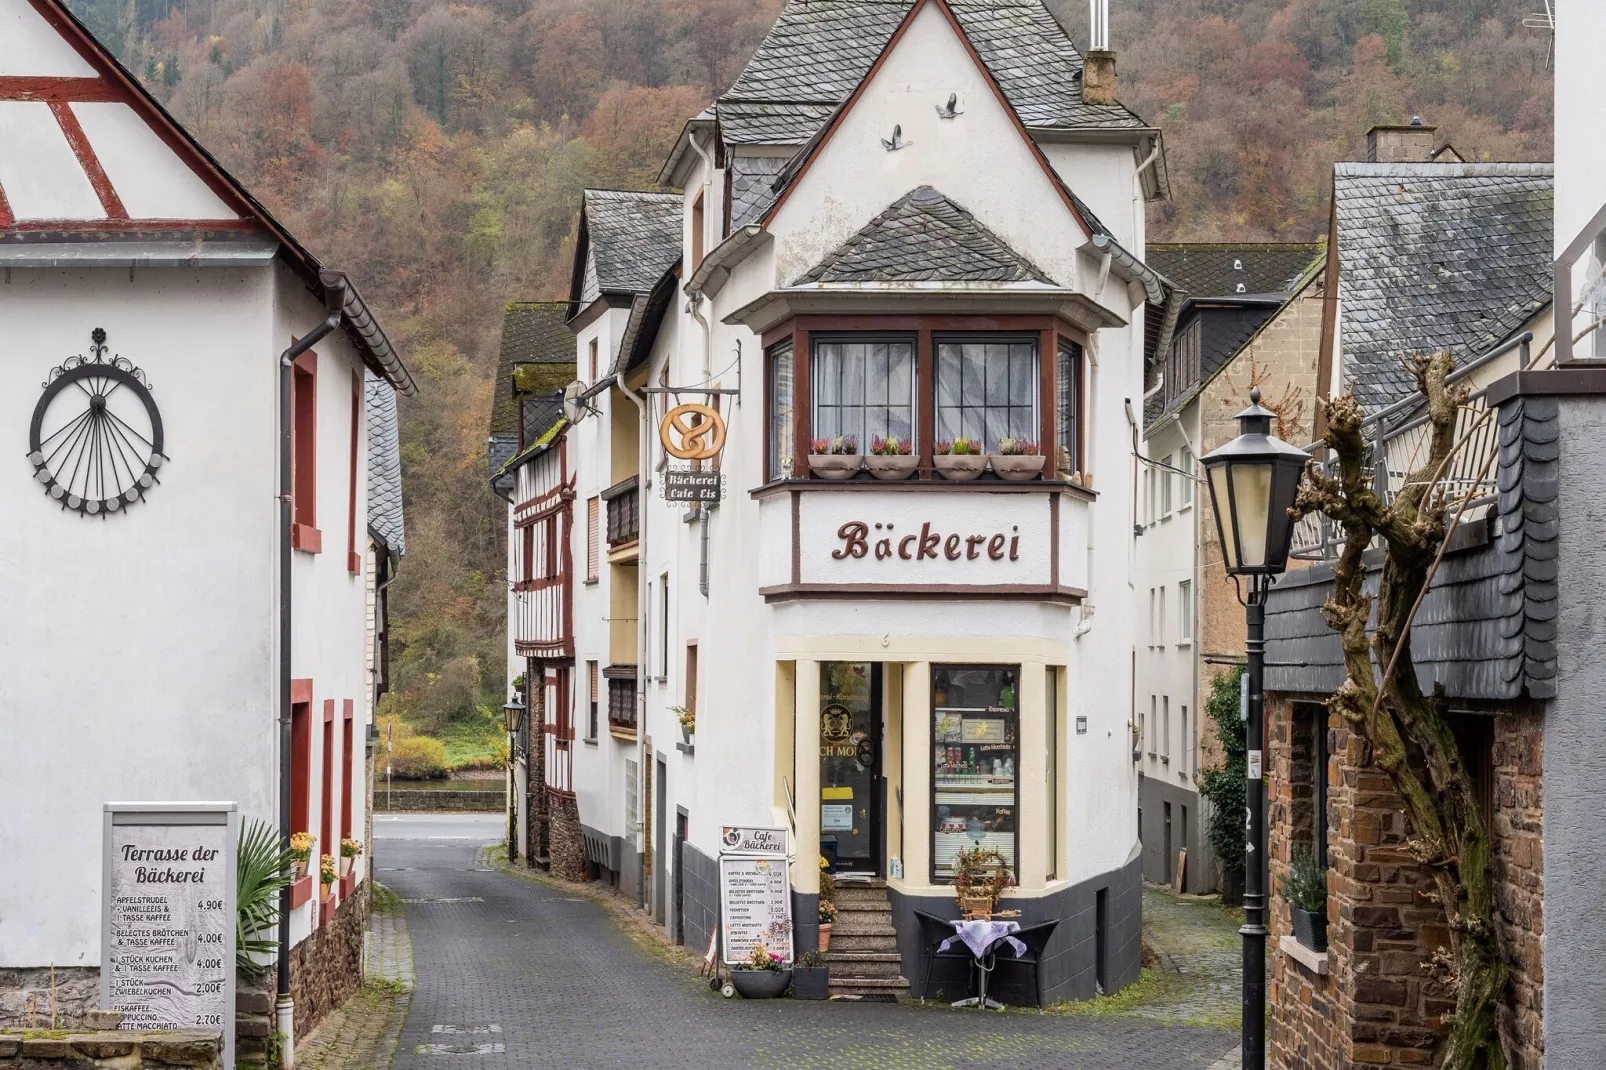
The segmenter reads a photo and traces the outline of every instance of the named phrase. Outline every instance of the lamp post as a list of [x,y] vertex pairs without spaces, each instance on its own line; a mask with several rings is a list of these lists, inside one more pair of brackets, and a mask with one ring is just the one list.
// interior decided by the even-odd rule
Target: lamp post
[[1267,934],[1266,893],[1263,880],[1265,852],[1263,757],[1265,734],[1263,690],[1264,604],[1271,580],[1285,570],[1294,526],[1290,514],[1309,455],[1271,434],[1272,412],[1260,404],[1260,391],[1252,389],[1250,407],[1237,415],[1241,435],[1202,458],[1227,574],[1248,579],[1248,596],[1239,595],[1246,608],[1248,694],[1245,881],[1243,941],[1242,1070],[1263,1070],[1265,1063],[1265,962]]
[[517,795],[515,753],[517,734],[526,707],[519,689],[514,688],[509,699],[503,706],[506,730],[508,734],[507,783],[506,797],[508,801],[507,858],[510,863],[517,860]]

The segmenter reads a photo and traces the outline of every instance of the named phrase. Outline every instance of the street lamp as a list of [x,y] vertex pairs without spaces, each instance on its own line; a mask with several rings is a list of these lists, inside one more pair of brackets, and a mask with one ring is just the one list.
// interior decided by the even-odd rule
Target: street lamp
[[508,736],[507,789],[506,793],[508,809],[507,858],[510,863],[517,860],[517,788],[515,772],[515,745],[521,721],[526,709],[520,688],[515,687],[503,708],[505,725]]
[[1251,406],[1237,415],[1241,435],[1200,459],[1206,470],[1212,506],[1227,574],[1248,579],[1248,595],[1239,597],[1246,607],[1248,693],[1245,887],[1244,902],[1246,923],[1243,927],[1242,1064],[1243,1070],[1263,1070],[1265,1063],[1265,1017],[1266,891],[1263,880],[1265,851],[1263,755],[1265,733],[1263,696],[1264,606],[1271,579],[1285,571],[1292,534],[1292,509],[1308,454],[1271,434],[1272,412],[1261,405],[1259,389],[1250,390]]

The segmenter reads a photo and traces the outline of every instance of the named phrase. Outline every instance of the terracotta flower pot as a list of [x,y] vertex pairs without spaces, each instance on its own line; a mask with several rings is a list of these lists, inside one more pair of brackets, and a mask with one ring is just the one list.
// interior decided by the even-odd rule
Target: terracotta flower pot
[[863,458],[857,455],[809,455],[808,460],[810,469],[817,477],[833,480],[842,480],[850,478],[862,467]]
[[979,477],[986,469],[987,457],[980,455],[937,455],[932,458],[934,466],[944,479],[958,481],[973,480]]
[[818,951],[823,953],[829,950],[833,927],[833,923],[823,923],[818,926],[819,934]]
[[871,455],[865,458],[866,466],[874,477],[881,480],[895,481],[906,479],[918,469],[919,458],[912,455]]
[[1046,457],[1039,455],[999,455],[989,457],[994,472],[1002,479],[1012,481],[1023,481],[1035,478],[1043,473]]

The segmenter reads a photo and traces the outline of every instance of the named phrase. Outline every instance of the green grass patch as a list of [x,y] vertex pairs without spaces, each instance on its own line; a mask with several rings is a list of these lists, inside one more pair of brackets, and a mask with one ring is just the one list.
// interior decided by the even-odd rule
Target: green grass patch
[[1071,1016],[1100,1018],[1130,1014],[1152,1001],[1162,998],[1169,993],[1176,982],[1176,975],[1165,973],[1153,968],[1143,968],[1137,981],[1113,994],[1097,996],[1089,1000],[1055,1002],[1044,1008],[1044,1013]]
[[486,719],[475,719],[449,722],[437,737],[445,745],[448,766],[455,769],[470,763],[489,763],[494,767],[499,757],[500,749],[505,743],[505,733],[501,725]]

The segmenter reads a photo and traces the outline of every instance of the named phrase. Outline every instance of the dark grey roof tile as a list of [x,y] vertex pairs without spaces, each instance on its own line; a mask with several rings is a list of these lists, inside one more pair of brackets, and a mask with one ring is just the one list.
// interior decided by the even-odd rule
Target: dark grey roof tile
[[731,183],[731,226],[733,230],[759,219],[774,201],[776,196],[774,185],[776,179],[787,166],[788,158],[770,156],[760,157],[736,155],[730,159]]
[[1321,243],[1150,243],[1145,247],[1144,262],[1173,282],[1193,299],[1228,298],[1252,295],[1286,294],[1306,272],[1323,249]]
[[399,436],[398,406],[395,391],[389,382],[376,376],[370,371],[365,374],[365,406],[367,422],[367,463],[368,485],[367,522],[369,531],[398,556],[405,553],[405,534]]
[[584,193],[584,211],[589,247],[600,289],[605,292],[632,293],[647,292],[681,256],[683,199],[679,194],[586,189]]

